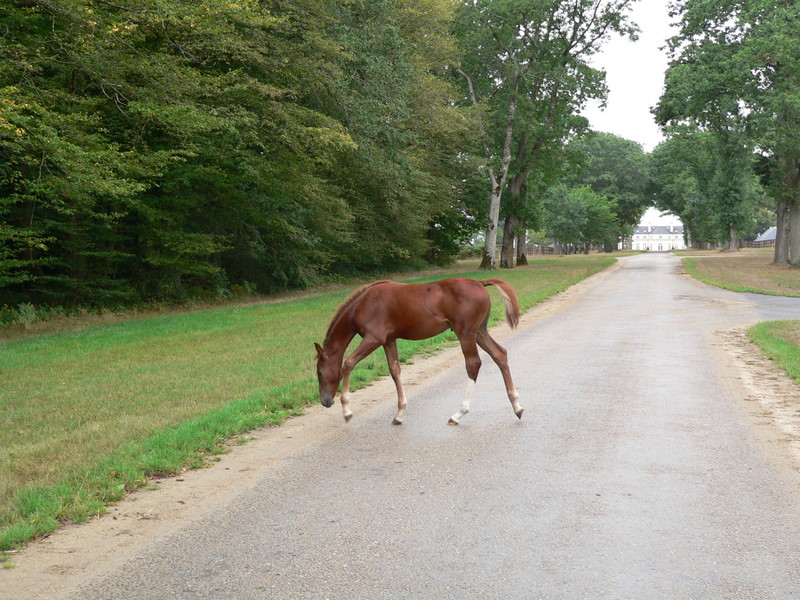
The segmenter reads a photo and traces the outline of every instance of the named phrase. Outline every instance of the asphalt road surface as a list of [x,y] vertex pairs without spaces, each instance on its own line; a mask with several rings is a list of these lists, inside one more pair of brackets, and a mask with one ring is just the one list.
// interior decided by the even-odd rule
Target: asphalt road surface
[[[249,482],[209,501],[180,500],[192,516],[176,524],[164,516],[142,541],[120,548],[108,544],[90,570],[63,569],[63,587],[54,578],[50,597],[93,599],[569,599],[800,599],[800,462],[789,437],[753,402],[719,332],[767,319],[800,318],[800,300],[733,293],[699,284],[680,273],[680,261],[663,253],[624,258],[613,272],[591,279],[572,300],[502,337],[525,412],[521,422],[513,414],[498,370],[486,354],[470,412],[457,428],[445,425],[460,403],[467,383],[462,361],[451,359],[433,373],[407,376],[408,409],[403,426],[390,425],[395,409],[391,385],[382,387],[383,400],[358,404],[373,388],[353,393],[354,420],[345,426],[338,406],[292,422],[298,437],[307,417],[318,434],[269,461],[246,465],[234,461],[224,468]],[[64,554],[87,550],[74,543]],[[6,592],[22,593],[18,580]]]

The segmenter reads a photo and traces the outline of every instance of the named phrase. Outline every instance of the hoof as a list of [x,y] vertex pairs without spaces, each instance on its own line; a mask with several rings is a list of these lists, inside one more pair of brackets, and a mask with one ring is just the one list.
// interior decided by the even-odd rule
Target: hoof
[[521,408],[515,413],[517,417],[521,420],[524,410],[525,409]]
[[455,426],[459,425],[459,422],[451,418],[448,422],[448,425]]
[[392,422],[393,425],[402,425],[402,420],[398,420],[396,417]]
[[353,416],[353,414],[348,414],[350,415],[345,415],[344,418],[346,423],[349,423]]

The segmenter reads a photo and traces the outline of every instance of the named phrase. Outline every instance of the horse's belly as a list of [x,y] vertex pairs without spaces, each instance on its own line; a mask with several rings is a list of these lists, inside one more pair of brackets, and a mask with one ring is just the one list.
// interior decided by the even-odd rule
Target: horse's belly
[[415,340],[427,339],[437,335],[449,329],[451,324],[444,320],[437,320],[434,322],[422,323],[418,323],[410,327],[397,327],[394,332],[394,337],[402,339]]

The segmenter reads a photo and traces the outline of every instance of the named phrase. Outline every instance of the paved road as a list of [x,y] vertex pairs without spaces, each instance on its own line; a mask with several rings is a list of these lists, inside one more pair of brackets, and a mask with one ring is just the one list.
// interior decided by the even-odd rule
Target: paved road
[[[460,402],[466,379],[461,365],[409,388],[409,408],[404,426],[392,427],[393,401],[357,413],[349,425],[338,424],[314,443],[258,472],[258,484],[202,515],[193,527],[174,532],[143,554],[134,554],[102,577],[86,581],[77,597],[87,599],[396,599],[691,599],[800,599],[800,474],[778,431],[754,416],[713,332],[770,318],[800,318],[800,300],[735,294],[705,286],[680,275],[679,261],[666,254],[649,254],[627,258],[616,272],[592,281],[577,302],[503,339],[526,413],[518,422],[506,400],[499,371],[485,360],[470,412],[456,428],[444,424]],[[329,411],[331,421],[341,419],[338,407]]]

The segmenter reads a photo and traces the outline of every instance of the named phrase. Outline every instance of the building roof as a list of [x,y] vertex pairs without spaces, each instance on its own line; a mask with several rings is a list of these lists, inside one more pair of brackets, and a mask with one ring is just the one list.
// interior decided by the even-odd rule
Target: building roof
[[755,239],[756,242],[774,240],[776,239],[776,227],[771,227]]
[[684,229],[682,225],[639,225],[634,228],[634,233],[639,235],[644,234],[658,235],[659,234],[684,234]]

